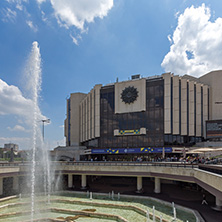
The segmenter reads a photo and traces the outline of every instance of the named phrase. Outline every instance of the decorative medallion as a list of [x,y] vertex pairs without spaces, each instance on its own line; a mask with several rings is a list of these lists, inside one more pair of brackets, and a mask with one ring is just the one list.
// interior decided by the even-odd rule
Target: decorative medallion
[[132,102],[136,101],[137,97],[138,97],[138,93],[137,89],[132,86],[128,86],[130,87],[127,87],[122,91],[121,96],[122,101],[126,103],[127,104],[134,103]]

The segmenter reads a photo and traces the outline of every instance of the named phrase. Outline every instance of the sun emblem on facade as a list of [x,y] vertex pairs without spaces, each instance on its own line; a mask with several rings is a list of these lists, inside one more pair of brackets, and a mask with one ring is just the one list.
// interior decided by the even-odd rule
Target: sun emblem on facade
[[137,89],[132,86],[128,86],[130,87],[127,87],[122,91],[121,96],[122,101],[126,103],[127,104],[134,103],[132,102],[136,101],[137,97],[138,97],[138,93]]

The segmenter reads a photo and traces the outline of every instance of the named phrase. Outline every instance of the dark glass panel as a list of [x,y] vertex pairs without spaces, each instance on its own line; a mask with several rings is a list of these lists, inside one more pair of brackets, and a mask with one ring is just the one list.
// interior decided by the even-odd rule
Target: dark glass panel
[[148,87],[148,95],[153,97],[155,94],[155,88],[153,86],[149,86],[151,87]]
[[[119,114],[114,114],[114,86],[102,87],[101,90],[101,130],[101,136],[103,139],[100,138],[100,146],[103,147],[108,145],[115,147],[136,147],[151,146],[155,146],[155,144],[159,146],[163,145],[163,80],[154,81],[147,80],[146,85],[146,107],[148,109],[144,112],[127,113]],[[133,130],[143,128],[141,127],[145,127],[147,131],[146,135],[120,136],[114,136],[114,129],[125,130]]]
[[158,97],[160,96],[160,86],[158,85],[156,86],[155,87],[155,96]]
[[123,140],[123,147],[127,147],[127,136],[123,136],[122,138]]
[[169,135],[169,143],[172,144],[173,143],[173,139],[172,135]]
[[129,148],[133,146],[133,137],[135,136],[127,136],[128,142],[128,146],[126,147],[130,147]]

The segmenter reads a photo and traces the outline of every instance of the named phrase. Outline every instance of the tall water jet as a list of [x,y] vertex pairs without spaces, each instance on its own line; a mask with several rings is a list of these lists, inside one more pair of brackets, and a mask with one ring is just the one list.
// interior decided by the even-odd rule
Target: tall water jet
[[[49,173],[50,175],[50,170],[49,163],[48,154],[43,142],[43,136],[40,129],[40,123],[44,117],[41,113],[39,106],[39,96],[41,88],[41,59],[40,50],[37,42],[33,42],[32,47],[27,66],[26,74],[27,76],[27,86],[31,99],[33,103],[32,118],[32,156],[31,179],[30,177],[31,183],[31,220],[33,221],[35,209],[35,198],[36,188],[41,189],[43,184],[44,193],[48,200],[48,204],[50,200],[50,192],[51,188],[50,185],[51,183]],[[41,161],[43,161],[39,164],[36,164]],[[39,154],[40,158],[36,155]]]
[[33,42],[32,46],[32,50],[30,55],[29,64],[29,68],[28,73],[30,76],[30,81],[29,83],[32,88],[32,93],[33,107],[33,123],[32,148],[32,159],[31,180],[31,220],[33,221],[34,210],[35,206],[34,207],[35,201],[35,180],[36,160],[36,155],[37,135],[38,128],[37,121],[39,110],[38,103],[39,93],[41,89],[41,59],[39,47],[37,42]]

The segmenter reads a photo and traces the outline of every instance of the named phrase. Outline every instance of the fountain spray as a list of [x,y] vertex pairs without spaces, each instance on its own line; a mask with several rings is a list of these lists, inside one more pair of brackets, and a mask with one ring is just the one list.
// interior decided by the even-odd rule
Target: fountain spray
[[31,180],[31,221],[33,221],[34,212],[35,208],[35,181],[36,161],[36,156],[37,136],[38,127],[37,122],[39,109],[38,104],[39,93],[41,88],[41,60],[39,47],[37,42],[33,42],[32,47],[31,53],[29,59],[27,74],[29,75],[29,80],[28,85],[30,89],[33,103],[33,126],[32,133],[33,131],[32,138],[32,159]]

